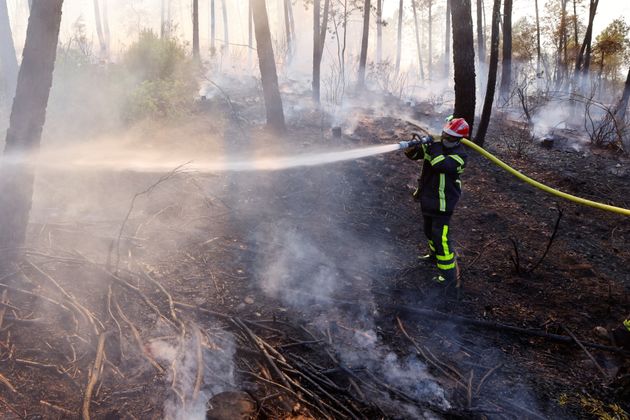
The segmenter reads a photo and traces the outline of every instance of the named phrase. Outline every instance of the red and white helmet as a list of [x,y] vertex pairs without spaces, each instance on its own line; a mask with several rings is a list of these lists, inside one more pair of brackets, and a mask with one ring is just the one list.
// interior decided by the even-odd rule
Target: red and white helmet
[[447,122],[443,129],[443,132],[453,137],[461,138],[468,137],[470,133],[470,129],[468,123],[462,118],[454,118]]

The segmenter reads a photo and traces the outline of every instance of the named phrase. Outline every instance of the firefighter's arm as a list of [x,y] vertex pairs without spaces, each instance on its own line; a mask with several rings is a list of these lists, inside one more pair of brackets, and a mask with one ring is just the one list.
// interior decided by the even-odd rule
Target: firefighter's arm
[[446,155],[442,153],[442,148],[437,148],[431,151],[435,152],[428,154],[429,162],[433,168],[437,171],[441,173],[454,174],[461,173],[465,166],[465,157],[460,156],[456,154],[450,154]]
[[417,160],[422,159],[424,158],[426,146],[422,145],[417,145],[412,147],[411,147],[404,150],[405,155],[410,159],[413,160]]

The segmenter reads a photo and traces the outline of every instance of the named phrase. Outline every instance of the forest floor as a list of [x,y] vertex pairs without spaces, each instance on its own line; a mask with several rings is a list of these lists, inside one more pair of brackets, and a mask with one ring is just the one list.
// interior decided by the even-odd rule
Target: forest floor
[[[630,219],[561,201],[520,182],[472,152],[464,179],[464,194],[451,223],[464,281],[460,291],[431,283],[436,270],[416,259],[425,250],[420,209],[410,196],[420,169],[398,152],[333,164],[273,172],[206,173],[175,171],[169,175],[126,171],[91,174],[39,173],[25,262],[0,279],[0,417],[5,418],[177,418],[209,418],[219,419],[258,418],[626,418],[630,408],[630,361],[628,353],[579,347],[574,341],[612,346],[595,328],[616,329],[630,310]],[[282,139],[258,128],[251,117],[261,102],[241,97],[228,106],[218,101],[202,105],[190,122],[167,130],[162,146],[195,148],[202,133],[213,133],[229,152],[245,160],[263,149],[285,156],[319,150],[340,150],[398,142],[412,129],[406,118],[429,120],[393,100],[385,113],[356,108],[342,138],[333,138],[326,120],[309,108],[291,114],[289,134]],[[487,149],[530,176],[570,193],[630,208],[629,161],[609,151],[558,151],[527,144],[520,157],[513,152],[529,140],[518,128],[497,118],[487,138]],[[562,217],[546,257],[538,264],[548,245],[561,209]],[[544,333],[538,336],[501,328],[501,324]],[[446,116],[430,114],[433,127]],[[569,342],[554,341],[553,334],[564,336]]]

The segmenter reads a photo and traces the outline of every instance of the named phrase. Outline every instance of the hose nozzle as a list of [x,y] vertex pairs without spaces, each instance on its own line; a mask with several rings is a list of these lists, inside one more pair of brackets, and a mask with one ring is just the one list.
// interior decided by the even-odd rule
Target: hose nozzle
[[419,133],[414,132],[412,135],[412,140],[406,141],[401,141],[399,144],[400,149],[405,149],[425,144],[429,144],[434,141],[432,137],[423,135]]

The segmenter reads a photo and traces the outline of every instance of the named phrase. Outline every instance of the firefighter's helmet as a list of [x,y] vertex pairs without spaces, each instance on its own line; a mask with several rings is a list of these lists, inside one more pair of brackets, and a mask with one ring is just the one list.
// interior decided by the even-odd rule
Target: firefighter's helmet
[[455,118],[447,122],[442,131],[452,137],[461,138],[468,137],[470,133],[470,129],[468,123],[462,118]]

